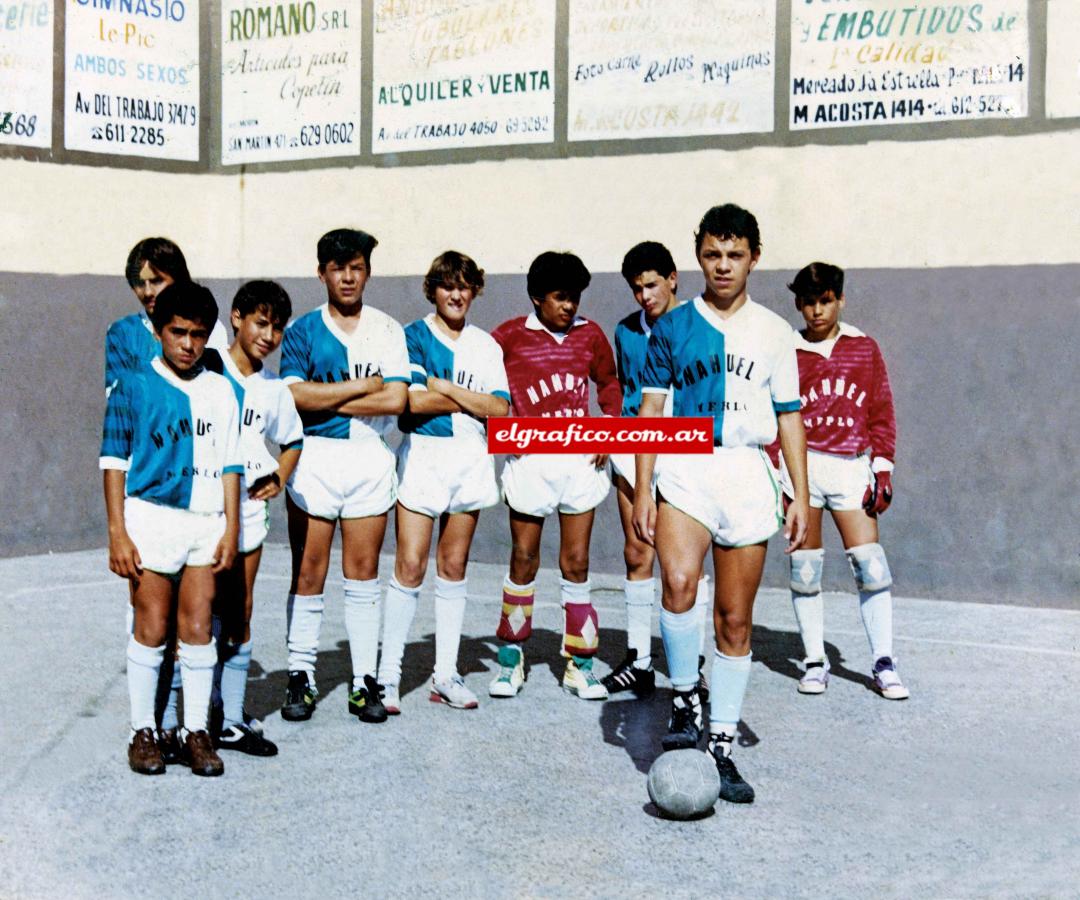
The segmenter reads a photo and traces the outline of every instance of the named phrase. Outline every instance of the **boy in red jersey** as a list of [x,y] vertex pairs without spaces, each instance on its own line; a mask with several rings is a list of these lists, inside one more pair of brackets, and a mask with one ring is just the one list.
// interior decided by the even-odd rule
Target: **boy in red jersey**
[[[568,659],[562,686],[582,699],[605,699],[608,691],[592,672],[592,662],[598,647],[598,621],[590,599],[589,550],[594,511],[610,490],[605,456],[582,454],[550,455],[524,455],[508,459],[502,474],[503,496],[509,508],[512,552],[497,636],[506,643],[499,650],[500,671],[488,688],[492,697],[514,697],[525,681],[523,645],[531,633],[534,581],[540,562],[540,541],[545,517],[558,510],[560,521],[561,602],[566,613],[562,652]],[[492,333],[502,348],[514,416],[577,417],[588,415],[588,381],[596,383],[599,405],[604,415],[619,416],[622,398],[612,349],[600,326],[577,315],[580,298],[592,277],[580,259],[571,253],[544,252],[534,260],[527,275],[527,289],[535,310],[532,314],[505,322]]]
[[[795,338],[808,451],[808,475],[811,507],[807,542],[790,557],[792,598],[804,645],[806,670],[797,688],[801,694],[820,694],[826,690],[830,668],[824,649],[821,579],[824,554],[822,547],[822,512],[828,508],[839,531],[859,591],[860,611],[872,651],[874,685],[885,699],[904,700],[910,695],[897,673],[892,648],[892,580],[884,550],[878,542],[877,518],[891,503],[896,430],[892,397],[885,365],[877,342],[839,319],[845,305],[843,269],[818,261],[803,268],[789,286],[807,326]],[[781,471],[785,493],[792,494],[785,470]]]

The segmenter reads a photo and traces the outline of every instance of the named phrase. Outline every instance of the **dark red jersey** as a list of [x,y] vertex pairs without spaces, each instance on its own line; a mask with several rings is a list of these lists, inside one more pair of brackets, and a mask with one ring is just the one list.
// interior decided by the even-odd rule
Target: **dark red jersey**
[[896,429],[893,401],[886,368],[878,344],[853,326],[841,322],[839,335],[835,342],[807,342],[799,333],[795,336],[803,417],[809,449],[836,455],[855,455],[870,451],[876,471],[891,470],[895,455]]
[[622,397],[612,347],[597,323],[578,317],[565,335],[557,335],[544,327],[535,314],[506,321],[491,333],[502,348],[514,416],[576,417],[589,415],[588,384],[590,380],[596,383],[599,406],[604,414],[618,416],[621,411]]

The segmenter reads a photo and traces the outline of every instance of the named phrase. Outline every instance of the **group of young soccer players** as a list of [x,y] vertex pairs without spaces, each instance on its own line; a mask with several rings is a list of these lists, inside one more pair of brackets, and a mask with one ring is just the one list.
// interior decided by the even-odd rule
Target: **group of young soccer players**
[[[587,701],[626,691],[645,698],[656,689],[650,640],[658,560],[661,582],[660,630],[674,697],[664,750],[699,746],[706,725],[725,800],[749,803],[755,794],[733,765],[731,749],[750,672],[752,611],[770,537],[783,527],[791,564],[792,597],[807,656],[799,692],[822,693],[830,676],[823,635],[821,520],[828,508],[836,521],[858,586],[878,690],[889,699],[906,698],[891,650],[891,580],[875,519],[890,503],[895,426],[887,375],[876,343],[838,318],[844,305],[842,270],[820,262],[801,270],[790,286],[807,327],[800,333],[748,296],[747,281],[760,256],[760,232],[754,215],[730,203],[707,211],[694,237],[706,289],[691,301],[679,302],[676,267],[667,248],[650,240],[629,250],[621,269],[639,307],[615,328],[615,352],[599,325],[577,313],[591,274],[574,253],[544,252],[531,263],[526,284],[533,310],[487,333],[466,321],[484,286],[484,271],[468,256],[449,250],[433,260],[422,285],[433,312],[405,327],[363,301],[376,239],[360,230],[334,229],[317,243],[318,271],[328,302],[290,323],[290,297],[273,281],[247,282],[233,300],[228,344],[210,291],[192,281],[179,248],[161,237],[141,241],[128,258],[127,277],[144,310],[111,326],[106,341],[106,408],[102,451],[112,570],[132,583],[127,665],[131,710],[130,767],[152,775],[179,761],[201,776],[222,774],[221,748],[265,756],[278,752],[244,708],[253,591],[271,498],[285,491],[292,560],[287,632],[289,678],[281,716],[294,722],[311,718],[320,700],[315,674],[332,540],[340,524],[345,622],[353,668],[347,710],[366,723],[401,713],[399,685],[405,644],[426,572],[436,520],[435,659],[429,698],[457,709],[476,708],[478,700],[457,671],[470,548],[481,510],[505,501],[513,546],[497,625],[498,667],[487,691],[491,697],[514,698],[524,687],[542,531],[547,517],[559,512],[564,689]],[[709,454],[521,454],[507,458],[499,478],[486,443],[487,419],[509,415],[565,418],[589,415],[590,381],[604,416],[704,416],[712,419],[713,453]],[[595,511],[614,485],[625,538],[627,654],[602,680],[593,669],[600,629],[590,597],[589,550]],[[396,516],[395,571],[383,595],[376,575],[390,508]],[[712,607],[716,648],[705,678],[706,613]],[[263,363],[281,345],[280,378]],[[386,443],[396,426],[403,438],[396,453]],[[182,729],[175,709],[181,684],[184,697]],[[702,570],[711,548],[714,582]]]

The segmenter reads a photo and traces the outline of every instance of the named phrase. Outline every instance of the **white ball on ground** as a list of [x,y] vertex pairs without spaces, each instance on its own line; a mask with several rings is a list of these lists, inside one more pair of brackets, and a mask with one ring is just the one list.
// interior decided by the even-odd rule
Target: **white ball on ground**
[[665,816],[675,819],[689,819],[703,815],[713,808],[719,796],[720,780],[714,761],[708,755],[695,749],[680,749],[666,752],[656,759],[649,771],[647,781],[648,794],[652,801]]

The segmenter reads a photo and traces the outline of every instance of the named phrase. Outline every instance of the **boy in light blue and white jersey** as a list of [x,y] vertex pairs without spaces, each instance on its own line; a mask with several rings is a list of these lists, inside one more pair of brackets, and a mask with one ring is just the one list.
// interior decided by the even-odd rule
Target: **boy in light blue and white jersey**
[[[241,494],[241,523],[238,558],[230,569],[219,576],[215,612],[219,664],[215,672],[220,726],[211,730],[217,747],[259,756],[274,756],[277,747],[263,736],[257,724],[244,715],[246,684],[252,654],[251,621],[254,588],[269,523],[269,501],[282,492],[299,459],[303,443],[303,426],[288,386],[263,362],[280,344],[292,310],[289,295],[273,281],[254,281],[244,284],[235,295],[230,316],[235,340],[223,357],[223,373],[233,387],[240,411],[240,446],[245,465]],[[267,447],[267,441],[280,447],[280,456],[276,459]]]
[[339,229],[323,235],[318,244],[319,278],[326,286],[328,303],[292,322],[284,333],[280,375],[289,386],[304,424],[304,451],[288,485],[287,503],[293,558],[293,573],[288,606],[289,681],[281,716],[295,722],[312,716],[318,695],[314,676],[331,544],[339,519],[341,523],[345,616],[353,673],[348,709],[363,721],[380,722],[387,718],[376,677],[379,617],[378,561],[386,526],[386,514],[396,499],[395,456],[383,440],[405,408],[410,374],[403,328],[387,315],[363,303],[363,292],[370,274],[370,254],[378,242],[370,235],[354,229]]
[[[696,232],[696,254],[706,280],[704,294],[664,315],[652,328],[642,380],[641,416],[659,416],[670,394],[674,416],[712,416],[715,449],[711,457],[684,455],[638,455],[633,523],[639,538],[656,546],[663,580],[661,631],[674,692],[669,729],[661,744],[667,750],[696,746],[701,736],[701,699],[696,685],[698,636],[692,610],[696,581],[704,558],[711,546],[716,576],[715,599],[716,645],[710,681],[709,747],[721,779],[721,798],[731,802],[752,802],[755,793],[736,770],[731,754],[751,666],[750,640],[753,604],[763,568],[768,538],[784,524],[775,472],[763,449],[778,436],[795,493],[787,513],[788,554],[805,542],[809,511],[804,430],[801,415],[798,373],[790,326],[777,315],[750,300],[746,282],[760,255],[760,235],[756,218],[736,205],[730,204],[709,209]],[[655,467],[658,503],[649,487]]]
[[428,562],[434,520],[440,519],[435,595],[436,657],[429,699],[457,708],[476,708],[479,702],[457,671],[457,659],[467,595],[466,566],[480,510],[496,504],[500,498],[492,456],[487,453],[486,419],[509,412],[509,391],[501,348],[488,333],[465,322],[472,301],[483,291],[484,273],[469,256],[449,250],[433,260],[424,281],[424,292],[436,311],[408,325],[405,330],[411,373],[407,412],[399,420],[405,438],[399,450],[395,574],[387,590],[379,682],[386,687],[385,707],[390,715],[400,713],[399,685],[404,648]]
[[211,605],[214,595],[214,575],[230,566],[236,554],[239,525],[239,480],[244,467],[239,449],[239,415],[233,392],[225,378],[205,370],[199,363],[218,309],[209,291],[188,281],[167,287],[157,299],[153,321],[162,346],[162,357],[120,378],[109,396],[105,417],[101,455],[110,538],[110,569],[132,581],[135,619],[127,653],[132,735],[127,754],[133,771],[157,775],[166,767],[154,733],[154,699],[176,594],[173,575],[180,575],[177,621],[180,666],[185,694],[183,761],[198,775],[220,775],[224,770],[207,734],[207,718],[216,652],[211,633]]
[[[151,319],[156,298],[167,285],[191,280],[184,255],[178,246],[166,237],[143,238],[129,253],[125,269],[125,276],[131,289],[143,306],[143,310],[116,320],[107,331],[105,345],[105,387],[108,394],[122,373],[138,369],[146,362],[161,355],[161,345],[155,334]],[[229,345],[226,333],[219,322],[215,322],[207,346],[223,354]]]
[[[624,588],[627,616],[627,656],[603,681],[610,694],[631,691],[636,697],[649,697],[656,688],[651,651],[651,622],[655,596],[654,549],[635,535],[632,521],[636,458],[631,454],[612,454],[610,460],[620,519],[624,534],[624,558],[626,569]],[[678,273],[670,253],[663,244],[646,240],[632,247],[624,257],[621,272],[640,308],[622,319],[615,328],[614,343],[619,382],[622,390],[622,417],[637,417],[642,398],[642,376],[645,365],[648,340],[657,321],[677,306]],[[699,580],[694,612],[699,626],[699,660],[704,664],[705,618],[711,599],[710,585],[706,575]],[[708,694],[703,674],[698,683],[703,699]],[[671,415],[671,396],[664,407],[664,415]]]

